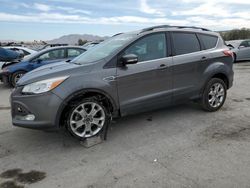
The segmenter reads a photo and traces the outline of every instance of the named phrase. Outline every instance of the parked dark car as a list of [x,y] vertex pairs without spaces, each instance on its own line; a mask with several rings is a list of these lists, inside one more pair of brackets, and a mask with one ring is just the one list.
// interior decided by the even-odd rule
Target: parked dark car
[[[23,56],[19,53],[9,49],[1,48],[0,46],[0,73],[3,65],[4,66],[10,64],[14,62],[18,62],[22,57]],[[1,79],[1,74],[0,76],[0,81]]]
[[26,57],[20,62],[6,66],[2,67],[2,71],[0,71],[0,77],[2,77],[2,81],[6,83],[10,83],[13,86],[15,86],[17,81],[25,74],[28,72],[45,65],[62,61],[68,61],[73,59],[81,54],[86,51],[86,50],[80,47],[68,46],[66,47],[56,47],[43,50]]
[[22,47],[18,46],[7,46],[3,48],[7,49],[17,52],[23,56],[24,57],[28,55],[30,55],[37,52],[37,51],[24,47],[20,46]]
[[20,53],[14,51],[9,49],[5,49],[1,47],[0,48],[0,62],[6,62],[15,61],[15,60],[20,58]]
[[121,34],[112,37],[68,63],[63,62],[45,66],[32,71],[21,78],[11,96],[12,121],[15,126],[37,129],[52,129],[66,127],[77,139],[84,139],[101,133],[113,117],[120,117],[146,111],[151,111],[188,100],[197,100],[206,111],[213,112],[219,110],[223,105],[226,99],[227,91],[233,85],[233,60],[232,53],[218,33],[202,28],[179,26],[156,26],[134,32]]

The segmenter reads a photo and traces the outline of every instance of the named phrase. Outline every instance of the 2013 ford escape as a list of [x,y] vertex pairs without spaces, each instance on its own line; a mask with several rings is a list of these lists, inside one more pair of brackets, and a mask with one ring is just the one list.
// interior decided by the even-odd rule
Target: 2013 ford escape
[[66,126],[73,135],[81,140],[99,134],[109,122],[112,117],[119,117],[160,108],[188,99],[200,101],[203,108],[207,111],[213,112],[221,108],[226,98],[227,91],[233,84],[233,56],[219,34],[203,28],[179,26],[169,26],[165,25],[147,28],[139,31],[121,34],[112,37],[68,63],[64,62],[43,66],[27,74],[20,79],[11,95],[12,117],[13,124],[17,126],[35,129],[52,129]]

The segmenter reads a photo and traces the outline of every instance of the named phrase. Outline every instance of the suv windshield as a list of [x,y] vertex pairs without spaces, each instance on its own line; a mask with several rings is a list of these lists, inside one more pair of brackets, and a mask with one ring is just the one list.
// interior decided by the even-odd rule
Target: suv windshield
[[92,49],[88,50],[84,53],[78,57],[73,60],[72,63],[79,64],[84,64],[98,61],[107,57],[112,54],[123,46],[130,41],[135,37],[135,34],[123,34],[116,36],[109,39],[97,45],[97,46]]

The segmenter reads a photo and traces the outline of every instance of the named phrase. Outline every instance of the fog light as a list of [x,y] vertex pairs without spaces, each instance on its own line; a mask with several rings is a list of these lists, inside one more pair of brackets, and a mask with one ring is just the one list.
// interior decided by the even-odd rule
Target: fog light
[[29,114],[23,117],[25,117],[25,120],[32,121],[36,118],[35,117],[33,114]]
[[33,121],[35,119],[35,115],[31,114],[27,114],[29,115],[21,116],[17,116],[16,118],[20,120]]

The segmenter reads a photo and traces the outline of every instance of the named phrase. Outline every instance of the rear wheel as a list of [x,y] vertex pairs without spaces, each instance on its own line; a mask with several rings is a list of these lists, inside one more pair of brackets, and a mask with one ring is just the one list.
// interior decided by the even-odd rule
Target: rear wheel
[[67,116],[67,127],[70,132],[71,133],[77,138],[81,140],[92,137],[102,132],[106,126],[110,121],[109,122],[110,116],[107,114],[109,114],[107,110],[98,100],[93,97],[94,98],[87,98],[77,103],[71,105],[71,107]]
[[14,73],[13,73],[11,77],[11,84],[14,88],[16,85],[16,84],[19,80],[26,72],[24,71],[18,71]]
[[223,105],[225,101],[227,94],[227,89],[226,85],[224,81],[218,78],[212,78],[207,84],[203,93],[202,97],[202,101],[201,103],[204,110],[212,112],[219,110]]

